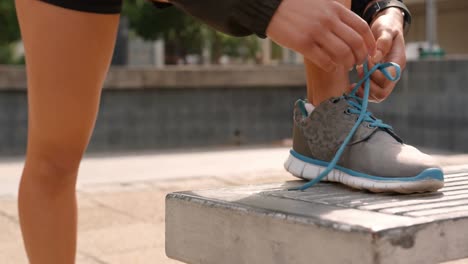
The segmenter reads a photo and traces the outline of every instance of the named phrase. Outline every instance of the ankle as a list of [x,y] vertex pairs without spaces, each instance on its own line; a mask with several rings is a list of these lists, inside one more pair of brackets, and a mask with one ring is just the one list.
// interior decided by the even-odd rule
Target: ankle
[[330,73],[325,72],[321,71],[312,65],[308,65],[307,72],[307,87],[308,101],[317,106],[323,102],[333,97],[338,97],[342,95],[348,88],[350,84],[349,75],[348,71],[341,68],[337,69],[337,71]]

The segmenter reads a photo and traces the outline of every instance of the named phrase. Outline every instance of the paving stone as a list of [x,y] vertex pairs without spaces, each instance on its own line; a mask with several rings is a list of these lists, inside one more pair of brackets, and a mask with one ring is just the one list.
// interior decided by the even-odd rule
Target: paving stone
[[19,226],[15,219],[10,218],[0,214],[0,225],[1,229],[0,234],[0,243],[9,243],[17,241],[21,239],[20,231],[19,230]]
[[28,264],[28,261],[21,241],[13,241],[15,242],[5,243],[0,243],[0,263],[5,264]]
[[[27,264],[27,260],[26,255],[24,251],[23,245],[23,241],[21,235],[20,228],[17,222],[17,218],[9,216],[1,215],[2,211],[0,213],[0,263],[5,264]],[[5,201],[0,201],[3,205],[8,204],[8,205],[12,202],[8,200],[6,204]],[[7,209],[4,206],[3,209]]]
[[0,199],[0,214],[16,220],[17,222],[18,220],[17,202],[16,199],[8,198],[6,199]]
[[121,215],[126,215],[132,221],[145,221],[153,224],[160,223],[164,223],[164,203],[166,192],[163,192],[157,189],[146,189],[146,190],[115,193],[102,193],[97,195],[93,195],[93,200],[100,204],[102,209],[103,207],[111,208],[116,212],[120,212]]
[[101,206],[95,206],[97,207],[85,208],[80,209],[79,214],[79,232],[84,231],[99,230],[103,228],[106,228],[118,226],[129,225],[135,222],[134,218],[121,212],[116,211],[112,209]]
[[107,255],[123,253],[136,250],[157,247],[163,248],[164,242],[164,229],[155,225],[144,223],[135,223],[130,225],[110,227],[97,230],[92,230],[79,233],[78,246],[80,251],[89,256],[95,256],[101,259]]
[[119,264],[130,264],[128,263],[137,264],[147,264],[151,263],[164,264],[181,264],[181,262],[167,258],[164,251],[159,248],[151,248],[149,249],[137,250],[129,252],[110,255],[106,255],[103,259],[106,263]]
[[97,201],[93,200],[93,196],[87,193],[79,192],[77,196],[78,198],[78,224],[79,232],[83,232],[91,230],[97,230],[103,228],[107,228],[115,226],[128,225],[136,221],[132,216],[120,211],[116,210],[105,205],[101,204]]
[[172,192],[176,191],[187,190],[196,188],[200,189],[201,188],[206,189],[204,188],[224,187],[222,186],[230,185],[230,183],[225,181],[222,179],[215,177],[201,177],[197,178],[193,178],[179,179],[172,181],[169,180],[165,181],[156,181],[151,183],[154,187],[166,192]]
[[126,192],[130,191],[143,190],[147,189],[151,187],[148,182],[119,182],[115,183],[102,183],[80,184],[77,189],[83,193],[107,193]]
[[79,210],[87,208],[92,208],[97,206],[97,203],[92,200],[91,196],[86,193],[83,193],[78,191],[77,194],[78,208]]
[[88,256],[83,254],[79,252],[78,251],[76,258],[76,264],[104,264],[106,263],[97,258],[92,256]]

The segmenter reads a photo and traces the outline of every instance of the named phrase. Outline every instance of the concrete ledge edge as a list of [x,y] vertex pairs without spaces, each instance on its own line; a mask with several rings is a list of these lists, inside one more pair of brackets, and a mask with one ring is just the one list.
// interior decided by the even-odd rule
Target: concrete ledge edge
[[[302,86],[306,85],[304,70],[304,66],[294,65],[283,65],[279,66],[208,66],[204,67],[184,66],[168,66],[163,68],[147,67],[111,67],[104,84],[104,89],[147,89],[190,88],[212,88],[227,87],[231,88],[238,87],[281,87]],[[26,89],[27,85],[25,68],[21,66],[0,66],[0,90],[21,91]]]

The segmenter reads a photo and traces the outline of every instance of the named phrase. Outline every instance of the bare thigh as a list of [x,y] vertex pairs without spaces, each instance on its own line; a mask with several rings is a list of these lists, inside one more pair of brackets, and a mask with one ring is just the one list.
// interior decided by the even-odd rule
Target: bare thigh
[[36,164],[47,164],[68,170],[76,169],[92,133],[98,108],[102,84],[105,78],[113,51],[119,15],[107,15],[79,12],[65,9],[34,0],[16,0],[17,9],[25,47],[28,81],[28,96],[29,108],[27,160],[26,167],[32,163]]

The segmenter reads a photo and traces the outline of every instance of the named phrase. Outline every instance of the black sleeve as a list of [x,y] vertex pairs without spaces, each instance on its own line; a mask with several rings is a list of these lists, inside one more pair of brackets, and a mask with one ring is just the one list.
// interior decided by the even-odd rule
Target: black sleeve
[[170,2],[175,6],[189,14],[199,19],[217,30],[230,35],[237,36],[245,36],[254,34],[265,39],[266,35],[266,30],[270,21],[282,0],[171,0]]
[[121,12],[122,4],[122,0],[82,0],[78,1],[74,0],[39,0],[56,6],[62,7],[68,9],[80,11],[85,12],[103,14],[118,14]]
[[352,3],[351,10],[355,13],[361,17],[362,17],[364,11],[368,3],[369,3],[373,0],[352,0]]

